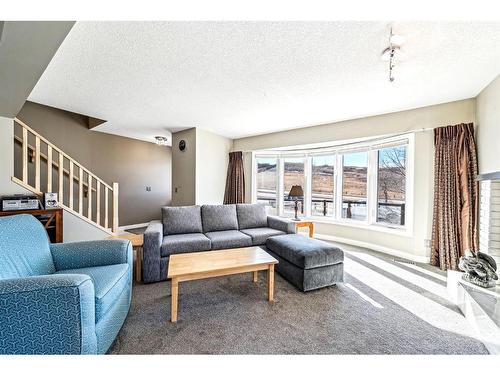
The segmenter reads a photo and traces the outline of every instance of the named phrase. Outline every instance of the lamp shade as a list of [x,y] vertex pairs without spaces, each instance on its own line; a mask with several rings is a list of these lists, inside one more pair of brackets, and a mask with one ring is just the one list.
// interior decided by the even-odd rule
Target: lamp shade
[[302,186],[298,185],[293,185],[289,192],[288,197],[291,198],[303,197],[304,194]]

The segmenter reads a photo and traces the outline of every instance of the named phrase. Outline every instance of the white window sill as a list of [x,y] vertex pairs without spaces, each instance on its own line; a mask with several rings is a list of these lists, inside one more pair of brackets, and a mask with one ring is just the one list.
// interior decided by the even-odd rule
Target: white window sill
[[408,228],[398,227],[391,227],[381,224],[370,224],[363,222],[357,222],[354,220],[337,220],[332,218],[328,218],[312,216],[313,217],[299,217],[301,220],[324,224],[336,225],[349,227],[378,232],[380,232],[403,237],[413,237],[413,233]]

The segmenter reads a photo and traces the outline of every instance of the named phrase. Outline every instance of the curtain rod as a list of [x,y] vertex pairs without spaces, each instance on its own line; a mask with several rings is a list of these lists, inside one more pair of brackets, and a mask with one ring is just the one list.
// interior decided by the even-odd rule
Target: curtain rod
[[378,137],[371,138],[361,141],[341,143],[331,146],[327,146],[309,147],[302,149],[295,149],[297,148],[287,149],[283,148],[277,149],[272,149],[246,150],[233,150],[238,151],[245,153],[259,151],[296,151],[313,150],[317,150],[331,147],[340,146],[348,146],[352,145],[361,144],[371,141],[377,141],[387,139],[403,135],[415,133],[419,133],[433,130],[436,128],[422,128],[420,129],[415,129],[400,133],[394,133],[390,135],[386,135]]

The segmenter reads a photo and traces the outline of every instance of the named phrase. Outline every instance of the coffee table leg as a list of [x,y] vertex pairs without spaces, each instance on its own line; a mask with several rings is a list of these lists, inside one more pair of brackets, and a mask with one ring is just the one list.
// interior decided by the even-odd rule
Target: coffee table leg
[[268,275],[268,298],[269,302],[272,302],[274,299],[274,264],[270,265],[269,264]]
[[258,271],[253,271],[253,281],[255,284],[258,280]]
[[177,320],[178,297],[178,280],[174,277],[171,281],[171,322],[176,322]]

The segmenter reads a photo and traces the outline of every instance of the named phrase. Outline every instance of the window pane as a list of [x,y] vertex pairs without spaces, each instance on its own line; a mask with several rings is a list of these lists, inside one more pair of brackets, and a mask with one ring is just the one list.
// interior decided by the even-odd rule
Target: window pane
[[277,158],[256,158],[257,168],[257,203],[266,203],[268,214],[277,214],[276,206],[277,190]]
[[377,216],[377,221],[380,222],[401,225],[405,225],[406,167],[406,146],[400,146],[398,147],[386,148],[378,151],[378,181],[377,185],[378,193]]
[[304,158],[288,158],[284,160],[284,200],[283,215],[286,216],[291,217],[295,215],[295,200],[298,200],[298,214],[301,215],[304,213],[303,209],[303,197],[288,197],[292,186],[300,186],[303,190],[305,185],[304,174]]
[[311,212],[313,216],[333,216],[334,212],[334,204],[333,200],[334,188],[334,167],[335,155],[327,155],[323,156],[312,156],[312,193]]
[[342,217],[357,220],[366,220],[367,216],[367,209],[366,205],[367,199],[367,152],[356,152],[358,153],[343,154],[343,177],[342,200]]

